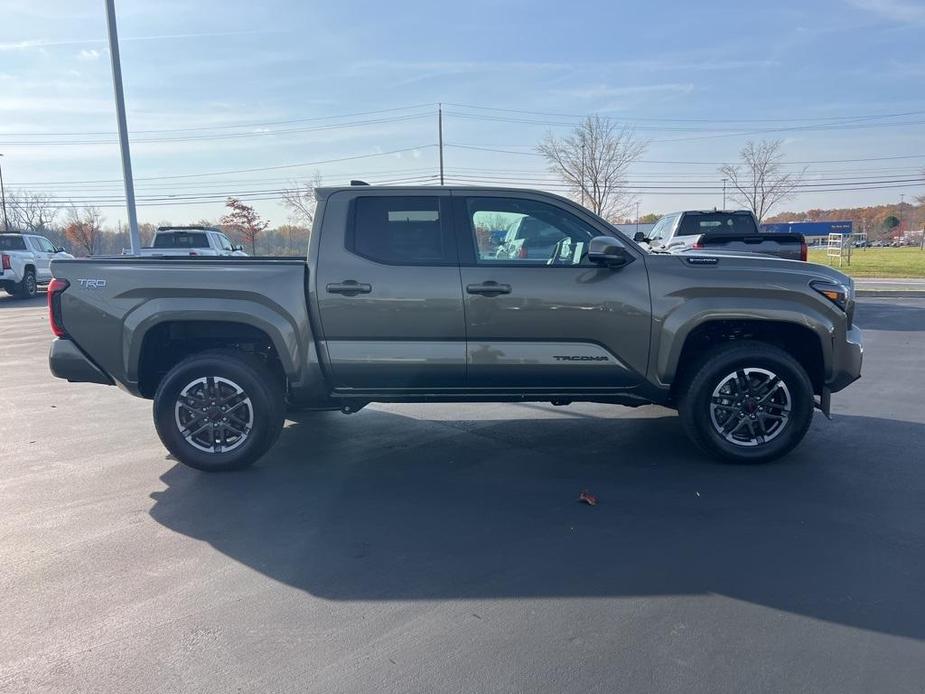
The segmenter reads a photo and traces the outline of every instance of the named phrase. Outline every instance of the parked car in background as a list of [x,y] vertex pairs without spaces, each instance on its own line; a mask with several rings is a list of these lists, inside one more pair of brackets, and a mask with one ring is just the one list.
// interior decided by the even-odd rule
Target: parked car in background
[[233,244],[229,238],[219,229],[202,226],[158,227],[150,247],[139,249],[142,256],[247,256],[241,246]]
[[[282,430],[286,405],[355,412],[371,402],[600,402],[634,406],[655,403],[680,410],[680,422],[695,444],[719,458],[742,462],[770,461],[789,452],[807,433],[815,407],[828,414],[831,396],[861,376],[862,333],[854,324],[853,280],[831,267],[758,255],[652,253],[576,203],[548,193],[518,189],[355,186],[317,189],[318,207],[306,258],[103,258],[56,261],[48,306],[55,339],[50,352],[51,373],[71,381],[121,385],[129,392],[154,401],[155,426],[165,446],[182,463],[212,472],[245,467],[267,451]],[[534,251],[498,254],[500,229],[538,243]]]
[[62,248],[56,246],[43,236],[32,234],[6,233],[0,235],[0,285],[8,294],[21,298],[29,298],[36,295],[39,287],[46,285],[51,281],[50,261],[54,258],[74,258]]
[[646,244],[655,251],[684,252],[692,250],[725,251],[757,253],[793,260],[807,260],[807,248],[803,234],[793,232],[761,232],[753,213],[747,210],[727,211],[698,211],[690,210],[667,214],[660,219],[648,234],[637,234],[635,240]]

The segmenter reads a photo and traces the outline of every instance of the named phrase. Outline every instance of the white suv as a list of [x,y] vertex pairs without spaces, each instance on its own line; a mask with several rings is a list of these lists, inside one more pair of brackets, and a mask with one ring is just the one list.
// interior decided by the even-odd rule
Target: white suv
[[71,254],[65,252],[63,248],[56,247],[45,237],[32,234],[5,233],[0,235],[0,285],[8,294],[23,298],[29,298],[35,296],[40,285],[47,285],[51,280],[50,261],[57,258],[74,258]]

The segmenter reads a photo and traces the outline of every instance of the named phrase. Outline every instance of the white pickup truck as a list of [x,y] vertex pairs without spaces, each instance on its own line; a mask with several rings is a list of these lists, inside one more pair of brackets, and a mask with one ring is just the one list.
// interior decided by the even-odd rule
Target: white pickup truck
[[51,280],[50,263],[52,259],[73,258],[70,254],[55,246],[45,237],[33,234],[3,233],[0,237],[0,285],[8,294],[21,298],[29,298],[35,296],[40,285],[47,285]]
[[174,226],[169,227],[159,227],[154,236],[151,247],[140,248],[140,256],[246,256],[241,246],[235,245],[221,230],[203,226]]

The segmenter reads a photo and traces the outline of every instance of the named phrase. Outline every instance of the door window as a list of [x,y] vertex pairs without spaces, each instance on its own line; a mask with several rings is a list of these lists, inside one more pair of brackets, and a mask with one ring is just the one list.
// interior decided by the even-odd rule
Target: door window
[[490,198],[468,198],[466,202],[468,220],[475,245],[475,262],[480,265],[544,265],[567,266],[586,264],[589,241],[598,234],[592,227],[573,215],[553,205],[525,199],[488,197]]
[[354,204],[354,221],[351,234],[347,240],[348,250],[377,262],[394,265],[441,265],[456,262],[453,245],[441,220],[440,198],[436,196],[382,196],[378,197],[358,197]]
[[220,246],[222,250],[227,251],[233,251],[232,245],[230,241],[224,234],[216,233],[215,235],[218,240]]
[[43,252],[53,253],[57,252],[52,243],[43,237],[38,237],[35,239]]

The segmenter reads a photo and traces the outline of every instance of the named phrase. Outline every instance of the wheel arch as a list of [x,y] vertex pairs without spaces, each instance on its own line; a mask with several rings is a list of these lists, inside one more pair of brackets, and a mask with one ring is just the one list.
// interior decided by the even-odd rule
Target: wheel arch
[[147,302],[127,316],[123,325],[123,357],[126,376],[131,388],[144,397],[151,397],[164,372],[181,359],[194,353],[219,347],[233,347],[262,354],[284,379],[297,379],[302,344],[295,326],[279,313],[254,302],[225,300],[218,309],[214,300],[205,302],[198,308],[194,299],[156,299]]
[[809,324],[791,317],[761,318],[739,316],[727,317],[714,316],[701,321],[690,323],[675,334],[674,339],[669,345],[665,345],[658,355],[659,381],[670,384],[674,400],[678,388],[699,361],[702,355],[716,346],[739,340],[753,340],[777,346],[789,354],[801,364],[811,380],[815,394],[821,394],[831,368],[831,330],[823,324]]

